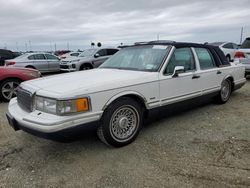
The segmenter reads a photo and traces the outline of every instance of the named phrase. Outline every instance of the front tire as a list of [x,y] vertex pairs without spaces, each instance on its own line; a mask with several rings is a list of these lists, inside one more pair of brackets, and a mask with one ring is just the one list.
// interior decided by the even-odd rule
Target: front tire
[[14,97],[16,97],[17,91],[18,86],[20,85],[21,81],[16,79],[9,79],[7,80],[6,80],[0,84],[0,98],[6,102],[8,102]]
[[223,104],[227,102],[229,99],[231,95],[232,91],[232,84],[230,80],[228,79],[225,80],[224,79],[221,85],[221,89],[220,92],[217,97],[217,101],[219,104]]
[[83,64],[82,66],[81,64],[80,71],[81,71],[93,69],[93,67],[91,65],[87,64]]
[[101,123],[97,131],[97,133],[101,141],[108,145],[115,147],[122,147],[127,145],[131,143],[135,140],[138,135],[143,123],[143,110],[142,106],[138,102],[131,98],[123,97],[111,104],[105,111],[102,118]]

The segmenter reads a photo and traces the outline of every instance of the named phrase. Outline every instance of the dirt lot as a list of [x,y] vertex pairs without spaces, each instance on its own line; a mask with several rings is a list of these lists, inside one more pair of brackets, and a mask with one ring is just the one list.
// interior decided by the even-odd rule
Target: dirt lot
[[203,187],[250,187],[250,79],[247,84],[240,90],[234,93],[230,101],[224,105],[207,104],[196,107],[190,107],[189,111],[177,112],[166,116],[164,112],[149,122],[134,143],[126,147],[118,149],[109,148],[98,140],[94,132],[90,132],[83,134],[82,138],[70,143],[60,143],[42,139],[32,136],[21,131],[15,133],[8,125],[5,117],[6,103],[0,103],[0,187],[99,187]]

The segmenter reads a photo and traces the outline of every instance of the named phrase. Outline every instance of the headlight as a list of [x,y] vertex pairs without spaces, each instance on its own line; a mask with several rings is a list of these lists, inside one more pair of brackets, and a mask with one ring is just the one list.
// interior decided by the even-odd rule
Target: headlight
[[84,98],[69,100],[58,100],[46,98],[44,97],[36,96],[35,103],[35,105],[36,109],[41,111],[53,114],[61,115],[65,115],[75,113],[86,112],[90,110],[90,103],[89,98]]
[[80,61],[80,59],[76,59],[78,60],[73,60],[69,62],[71,63],[75,63]]
[[53,99],[46,98],[38,96],[37,97],[36,95],[35,100],[36,109],[44,112],[55,114],[57,113],[57,101]]

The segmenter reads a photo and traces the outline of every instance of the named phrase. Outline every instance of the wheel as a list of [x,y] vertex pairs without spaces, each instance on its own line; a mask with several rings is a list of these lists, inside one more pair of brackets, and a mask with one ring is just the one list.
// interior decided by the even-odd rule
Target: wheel
[[221,85],[221,89],[220,92],[217,97],[217,101],[219,104],[223,104],[227,102],[229,99],[231,95],[232,91],[232,84],[230,80],[228,79],[227,79],[223,81]]
[[226,57],[228,61],[228,62],[232,62],[231,61],[230,55],[227,55]]
[[115,147],[122,147],[131,143],[135,140],[138,135],[143,123],[143,114],[144,110],[142,106],[138,102],[133,99],[126,97],[124,97],[119,99],[110,105],[105,111],[102,118],[101,123],[97,131],[97,133],[101,141],[108,145]]
[[84,64],[80,67],[80,71],[92,69],[94,68],[90,65],[88,64]]
[[17,89],[19,85],[21,82],[20,80],[14,79],[9,79],[7,80],[6,80],[0,84],[0,98],[5,101],[7,102],[11,100],[14,97],[16,97],[17,91]]

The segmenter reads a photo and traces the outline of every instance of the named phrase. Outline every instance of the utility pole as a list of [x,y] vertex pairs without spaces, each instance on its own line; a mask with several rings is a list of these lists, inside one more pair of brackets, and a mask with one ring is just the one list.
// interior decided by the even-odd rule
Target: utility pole
[[54,48],[55,46],[55,53],[57,51],[57,47],[56,42]]
[[157,41],[159,41],[159,34],[157,34]]
[[18,44],[18,42],[16,42],[16,47],[17,53],[19,51]]
[[243,36],[244,28],[242,26],[241,31],[240,42],[240,46],[242,44]]
[[69,41],[67,44],[67,50],[69,50]]
[[25,47],[26,53],[28,51],[27,47],[27,43],[25,43]]
[[31,52],[32,50],[31,45],[31,41],[29,39],[29,46]]

